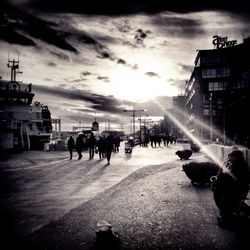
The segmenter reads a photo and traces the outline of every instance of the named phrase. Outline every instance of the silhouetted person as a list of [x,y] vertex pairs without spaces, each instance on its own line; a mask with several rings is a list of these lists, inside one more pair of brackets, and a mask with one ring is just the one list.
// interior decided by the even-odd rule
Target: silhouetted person
[[88,139],[87,144],[88,142],[89,154],[89,158],[90,160],[94,158],[95,148],[96,144],[96,140],[93,133],[91,133],[90,137]]
[[76,149],[76,150],[78,154],[78,159],[79,161],[82,157],[82,153],[83,143],[82,136],[80,135],[79,134],[76,140],[76,147],[75,145]]
[[97,144],[99,154],[99,158],[100,160],[105,157],[105,138],[101,136],[100,136],[98,141]]
[[106,139],[106,141],[105,145],[106,151],[107,163],[109,166],[110,162],[111,156],[113,149],[114,139],[112,135],[113,134],[109,134]]
[[114,141],[115,147],[115,153],[118,153],[119,152],[120,142],[120,138],[118,135],[117,138],[116,136],[114,140],[116,141]]
[[215,202],[218,207],[220,211],[221,218],[219,219],[223,222],[227,221],[232,218],[234,212],[243,201],[245,200],[249,190],[250,178],[250,171],[247,163],[244,159],[243,152],[235,148],[232,152],[228,154],[228,160],[224,163],[223,167],[219,171],[213,182],[212,187]]
[[165,147],[166,145],[166,141],[167,139],[165,133],[162,137],[163,143]]
[[72,160],[73,152],[74,147],[75,149],[75,142],[72,136],[70,136],[69,140],[68,138],[67,146],[69,150],[70,156],[70,160]]
[[150,135],[150,141],[151,147],[153,147],[153,143],[154,139],[153,141],[153,135]]

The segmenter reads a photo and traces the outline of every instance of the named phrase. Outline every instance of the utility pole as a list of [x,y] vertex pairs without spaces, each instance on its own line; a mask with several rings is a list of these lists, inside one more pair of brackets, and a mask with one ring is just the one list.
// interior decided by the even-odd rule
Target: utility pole
[[110,119],[108,119],[108,130],[110,130]]

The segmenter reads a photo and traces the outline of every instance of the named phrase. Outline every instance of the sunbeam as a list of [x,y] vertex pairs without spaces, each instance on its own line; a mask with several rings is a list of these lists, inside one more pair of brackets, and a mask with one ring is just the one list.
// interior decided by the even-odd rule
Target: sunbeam
[[[205,130],[209,132],[211,131],[209,130],[212,130],[212,134],[219,138],[223,138],[225,136],[217,129],[213,127],[211,129],[210,126],[205,123],[199,119],[197,117],[196,119],[196,123]],[[183,117],[185,117],[186,113],[185,113],[181,110],[180,110],[177,108],[175,108],[175,110],[177,113]],[[233,144],[233,142],[230,138],[226,137],[226,141],[231,144]]]
[[223,167],[223,162],[214,155],[209,149],[205,148],[202,142],[195,136],[174,116],[169,112],[164,109],[166,108],[162,106],[158,101],[154,99],[155,104],[165,113],[166,113],[169,118],[182,130],[184,134],[188,137],[195,143],[199,146],[204,153],[205,154],[217,164],[221,167]]
[[158,101],[154,99],[155,104],[157,105],[160,110],[168,115],[168,116],[175,124],[177,126],[182,130],[184,134],[188,137],[201,148],[201,150],[204,154],[218,165],[224,172],[229,174],[233,178],[237,180],[237,179],[225,165],[223,161],[222,161],[213,154],[208,148],[204,147],[204,144],[195,136],[174,116],[169,112],[165,110],[165,109]]

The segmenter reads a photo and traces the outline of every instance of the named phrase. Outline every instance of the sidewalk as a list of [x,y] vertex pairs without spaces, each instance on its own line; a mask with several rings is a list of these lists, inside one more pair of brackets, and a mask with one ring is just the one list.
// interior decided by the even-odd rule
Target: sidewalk
[[30,249],[43,249],[52,250],[95,249],[95,243],[96,237],[95,233],[97,221],[104,220],[112,224],[121,241],[114,249],[236,249],[249,249],[249,226],[242,228],[238,228],[231,230],[219,227],[217,222],[218,210],[214,203],[211,190],[208,186],[192,186],[189,180],[181,169],[184,162],[176,160],[169,163],[146,167],[135,172],[116,185],[104,192],[98,195],[93,199],[84,203],[77,208],[72,210],[60,219],[49,224],[32,235],[31,238],[33,243]]

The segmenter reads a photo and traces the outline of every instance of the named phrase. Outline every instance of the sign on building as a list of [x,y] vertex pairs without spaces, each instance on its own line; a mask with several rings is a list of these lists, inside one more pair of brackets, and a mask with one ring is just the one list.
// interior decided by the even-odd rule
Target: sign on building
[[212,42],[216,50],[217,49],[226,48],[235,46],[237,44],[237,40],[233,40],[229,41],[228,40],[227,41],[228,37],[223,37],[216,35],[212,37],[214,38]]

